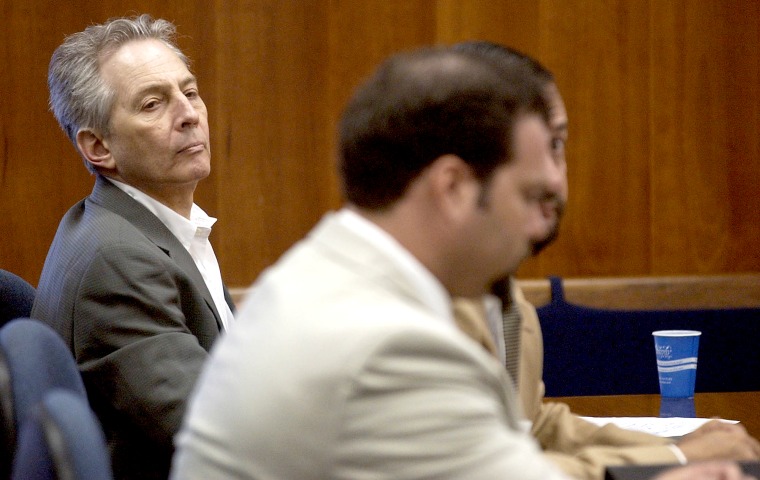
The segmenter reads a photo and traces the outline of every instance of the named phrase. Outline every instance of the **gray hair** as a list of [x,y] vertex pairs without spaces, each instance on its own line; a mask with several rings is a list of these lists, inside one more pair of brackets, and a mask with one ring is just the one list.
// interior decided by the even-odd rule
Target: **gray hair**
[[[169,48],[189,67],[189,60],[175,43],[176,29],[175,25],[167,20],[151,18],[147,13],[135,17],[111,19],[102,24],[89,26],[83,31],[68,36],[52,55],[48,71],[49,105],[60,126],[76,148],[76,135],[83,128],[91,129],[104,135],[109,133],[110,115],[115,99],[116,92],[104,82],[100,74],[100,61],[127,43],[135,40],[154,39],[161,41]],[[94,173],[92,166],[85,162],[89,170]]]

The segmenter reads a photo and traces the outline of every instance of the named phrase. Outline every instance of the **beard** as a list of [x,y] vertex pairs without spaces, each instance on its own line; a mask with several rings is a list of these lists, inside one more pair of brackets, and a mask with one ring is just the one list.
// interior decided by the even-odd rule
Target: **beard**
[[[546,236],[542,239],[532,243],[531,246],[530,255],[535,256],[556,240],[559,234],[561,220],[565,211],[565,202],[557,200],[555,205],[556,215],[556,220],[552,228]],[[491,284],[489,289],[490,293],[500,299],[504,308],[510,305],[512,301],[510,284],[510,280],[515,272],[510,272],[494,280]]]
[[564,214],[565,208],[564,202],[557,202],[556,207],[556,220],[552,228],[546,236],[541,240],[534,242],[531,247],[531,252],[532,256],[536,256],[548,246],[555,241],[559,234],[561,220]]
[[510,279],[511,275],[506,275],[497,279],[491,284],[490,289],[490,293],[495,296],[500,300],[502,304],[502,308],[505,309],[511,305],[512,300],[510,284]]

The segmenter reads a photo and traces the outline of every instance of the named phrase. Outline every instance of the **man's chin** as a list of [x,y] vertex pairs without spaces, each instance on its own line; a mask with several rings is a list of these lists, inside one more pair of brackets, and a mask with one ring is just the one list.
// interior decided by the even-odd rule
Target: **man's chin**
[[189,173],[189,177],[196,181],[202,180],[206,178],[210,175],[211,171],[210,162],[206,161],[207,162],[199,162],[191,166],[191,169]]
[[543,241],[541,242],[537,242],[532,245],[532,248],[530,256],[533,257],[537,256],[540,253],[552,242]]

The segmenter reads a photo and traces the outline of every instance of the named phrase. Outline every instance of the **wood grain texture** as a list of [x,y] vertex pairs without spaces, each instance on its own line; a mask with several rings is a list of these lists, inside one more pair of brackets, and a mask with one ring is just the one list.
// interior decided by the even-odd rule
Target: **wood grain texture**
[[218,20],[217,43],[221,48],[216,52],[217,76],[214,87],[218,103],[213,113],[214,160],[220,194],[217,202],[220,218],[215,246],[227,282],[231,284],[249,284],[255,274],[273,262],[291,244],[304,235],[325,211],[337,204],[330,148],[329,101],[324,93],[327,87],[327,50],[326,11],[320,2],[223,2]]
[[756,88],[734,83],[737,77],[750,81],[753,75],[744,63],[750,57],[739,59],[731,52],[738,47],[758,49],[740,43],[741,35],[757,36],[757,28],[746,23],[746,9],[729,7],[715,2],[687,2],[684,6],[674,2],[653,2],[653,24],[652,49],[654,60],[651,76],[661,87],[652,90],[651,107],[653,113],[651,170],[652,214],[652,256],[654,273],[670,273],[689,268],[695,271],[718,271],[732,268],[731,263],[755,263],[758,256],[757,248],[741,250],[743,232],[754,231],[757,240],[759,196],[753,195],[742,198],[736,194],[760,181],[757,165],[757,150],[731,148],[735,134],[745,136],[749,111],[737,101],[732,90],[738,89],[756,93]]
[[[719,275],[649,276],[625,277],[563,278],[562,284],[565,300],[572,304],[606,309],[641,310],[702,309],[723,308],[760,308],[760,274],[724,274]],[[525,279],[518,282],[527,300],[537,307],[547,304],[552,300],[549,279]]]
[[[760,308],[760,274],[724,274],[714,275],[607,277],[563,278],[563,290],[565,301],[575,305],[604,309],[639,310],[715,309],[724,308]],[[537,308],[550,303],[552,297],[549,279],[523,279],[517,281],[527,300]],[[239,305],[251,289],[245,288],[232,288],[231,294],[234,301]]]
[[582,271],[584,275],[627,275],[650,271],[650,241],[648,234],[650,197],[648,193],[649,169],[647,96],[650,87],[646,77],[650,62],[648,49],[649,17],[645,4],[621,0],[608,2],[553,2],[545,7],[546,23],[541,26],[553,35],[543,41],[539,57],[553,72],[565,101],[569,119],[569,138],[567,154],[570,197],[559,240],[541,256],[526,263],[520,271],[522,277],[537,277],[550,272],[565,276]]
[[50,56],[65,35],[113,16],[144,12],[172,20],[179,26],[180,44],[190,56],[211,116],[213,174],[198,186],[196,201],[219,220],[211,237],[227,284],[243,288],[313,226],[323,213],[340,205],[339,185],[334,171],[336,122],[345,103],[358,84],[389,54],[423,45],[481,38],[508,44],[534,55],[554,71],[570,117],[569,168],[570,202],[559,240],[539,257],[528,260],[518,273],[521,278],[537,278],[552,274],[570,277],[706,274],[760,271],[760,197],[756,192],[760,178],[760,7],[755,0],[644,2],[586,0],[522,2],[464,2],[456,0],[252,0],[206,1],[106,0],[102,2],[33,0],[4,3],[0,116],[0,268],[11,269],[35,285],[59,219],[70,206],[89,192],[93,180],[47,110],[46,70]]

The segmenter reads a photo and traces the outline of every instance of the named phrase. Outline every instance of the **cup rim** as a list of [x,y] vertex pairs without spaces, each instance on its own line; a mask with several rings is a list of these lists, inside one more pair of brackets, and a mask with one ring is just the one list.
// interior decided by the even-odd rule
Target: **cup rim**
[[694,330],[660,330],[652,332],[652,336],[677,337],[700,336],[702,332]]

